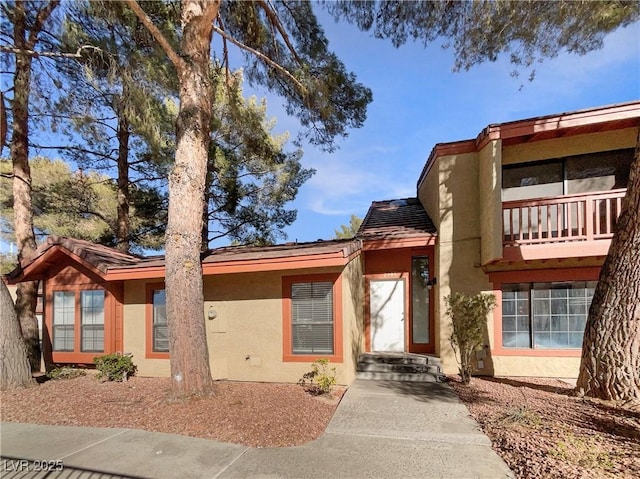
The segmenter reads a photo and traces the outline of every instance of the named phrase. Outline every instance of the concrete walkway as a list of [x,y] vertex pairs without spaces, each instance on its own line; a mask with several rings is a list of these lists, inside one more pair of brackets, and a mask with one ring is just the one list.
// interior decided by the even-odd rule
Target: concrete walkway
[[[87,479],[142,478],[162,479],[203,478],[511,478],[513,473],[491,448],[490,442],[449,387],[440,383],[409,383],[356,380],[344,396],[323,436],[317,440],[299,447],[258,449],[196,438],[126,429],[89,428],[2,423],[0,449],[0,476],[4,478],[83,478]],[[44,460],[61,461],[63,469],[56,472],[56,462],[48,465],[54,470],[48,473],[34,471]]]

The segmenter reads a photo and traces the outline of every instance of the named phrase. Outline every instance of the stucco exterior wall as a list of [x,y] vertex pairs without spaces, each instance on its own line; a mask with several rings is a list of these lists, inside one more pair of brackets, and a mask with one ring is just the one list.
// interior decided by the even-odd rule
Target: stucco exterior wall
[[638,128],[628,128],[626,129],[571,136],[555,139],[545,140],[536,142],[534,148],[530,142],[504,147],[502,155],[502,163],[506,165],[518,163],[556,158],[574,155],[608,151],[625,148],[631,148],[635,146],[638,132]]
[[494,376],[531,376],[561,378],[576,378],[579,370],[580,361],[580,357],[555,357],[551,356],[543,357],[509,356],[497,356],[492,358],[494,371]]
[[[319,268],[291,271],[213,275],[204,276],[204,310],[211,371],[214,378],[244,381],[279,382],[297,382],[310,368],[311,362],[283,362],[283,317],[282,280],[284,276],[291,276],[339,272],[341,268]],[[343,358],[343,362],[330,364],[336,368],[336,379],[339,384],[348,384],[354,379],[358,348],[362,341],[363,308],[362,304],[363,284],[360,259],[356,258],[344,268],[342,276]],[[125,285],[124,332],[125,351],[133,354],[140,376],[166,377],[170,375],[169,359],[150,359],[145,357],[145,307],[146,281],[130,281]],[[215,312],[215,319],[207,319],[210,308]]]
[[[419,194],[426,208],[434,209],[437,204],[438,210],[434,212],[426,210],[432,219],[438,218],[438,241],[435,250],[435,275],[438,280],[435,293],[436,343],[436,354],[440,356],[444,372],[450,374],[457,373],[458,365],[448,339],[451,331],[451,323],[446,314],[447,306],[446,297],[454,292],[463,292],[473,294],[480,292],[491,292],[492,288],[481,268],[481,248],[479,158],[477,152],[457,155],[441,156],[432,167],[422,184]],[[438,201],[431,198],[437,191]]]
[[485,264],[502,257],[502,216],[501,200],[502,178],[502,140],[492,140],[479,153],[478,157],[479,165],[479,205],[481,241],[481,263]]
[[146,294],[146,283],[151,282],[156,283],[161,280],[148,281],[140,280],[135,281],[126,281],[124,289],[123,320],[123,352],[132,354],[134,364],[138,367],[137,374],[141,376],[152,377],[170,377],[170,372],[169,361],[165,359],[149,359],[145,357],[146,351],[146,312],[145,308]]

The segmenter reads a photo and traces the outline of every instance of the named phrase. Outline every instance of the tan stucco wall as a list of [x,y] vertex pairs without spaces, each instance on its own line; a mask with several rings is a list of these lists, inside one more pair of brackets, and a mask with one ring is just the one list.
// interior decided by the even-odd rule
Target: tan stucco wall
[[137,373],[141,376],[154,377],[166,377],[170,376],[169,361],[162,359],[145,359],[145,301],[146,287],[147,281],[139,281],[129,281],[125,283],[124,294],[123,317],[123,348],[125,353],[129,353],[133,355],[133,361],[138,369]]
[[[481,249],[479,158],[477,152],[457,155],[441,156],[432,167],[420,188],[419,196],[431,218],[438,217],[438,241],[435,251],[435,273],[437,280],[435,308],[436,328],[436,354],[440,356],[444,372],[450,374],[457,373],[458,366],[448,340],[451,330],[451,322],[446,315],[447,305],[445,298],[453,292],[463,292],[473,294],[480,292],[490,292],[492,288],[481,268],[480,247]],[[437,193],[438,200],[433,200]]]
[[563,378],[576,378],[578,374],[580,362],[580,357],[538,357],[516,356],[494,356],[492,359],[494,367],[494,376],[529,376]]
[[492,140],[479,153],[479,170],[478,174],[479,188],[479,204],[481,243],[481,263],[485,264],[502,257],[502,217],[501,200],[502,178],[502,140]]
[[[315,269],[275,272],[212,275],[204,277],[204,311],[211,368],[214,379],[226,379],[242,381],[283,382],[296,383],[310,368],[311,362],[283,362],[283,335],[282,280],[283,276],[339,272],[341,268],[319,268]],[[354,379],[358,345],[362,345],[363,310],[362,301],[364,289],[359,256],[344,268],[342,279],[343,342],[343,363],[331,363],[336,369],[337,384],[348,384]],[[140,376],[166,377],[170,374],[169,361],[165,359],[145,359],[145,281],[129,281],[125,288],[124,325],[124,339],[125,351],[133,354]],[[207,318],[210,307],[216,312],[216,318],[211,320]]]
[[627,128],[627,129],[579,135],[572,136],[535,142],[535,146],[530,143],[519,144],[505,147],[502,154],[502,163],[506,165],[524,162],[557,158],[579,154],[583,154],[627,148],[631,148],[635,146],[638,132],[638,128]]

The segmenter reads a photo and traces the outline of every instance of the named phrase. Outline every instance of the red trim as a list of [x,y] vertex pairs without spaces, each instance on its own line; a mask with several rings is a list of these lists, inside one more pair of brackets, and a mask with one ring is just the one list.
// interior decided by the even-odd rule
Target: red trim
[[[48,330],[48,336],[53,343],[54,337],[53,324],[53,293],[67,291],[73,292],[75,304],[74,311],[74,351],[53,351],[53,344],[50,347],[53,363],[93,364],[93,359],[98,356],[112,353],[116,351],[117,335],[114,322],[116,301],[111,292],[99,284],[87,284],[67,285],[53,283],[46,288],[45,325]],[[104,292],[104,346],[102,352],[81,352],[82,339],[81,332],[81,304],[80,300],[81,292],[88,290],[100,290]]]
[[477,152],[481,150],[492,140],[502,139],[504,146],[530,141],[541,140],[571,134],[580,134],[636,127],[640,124],[640,102],[636,101],[627,103],[612,105],[584,110],[489,125],[482,130],[476,139],[463,140],[435,145],[417,181],[418,191],[436,159],[442,156]]
[[[105,273],[100,270],[76,254],[60,245],[54,245],[37,258],[23,269],[19,276],[9,279],[10,284],[14,284],[18,282],[33,280],[44,279],[43,272],[50,268],[52,265],[56,265],[62,263],[66,263],[70,260],[77,263],[102,280],[105,280]],[[57,259],[61,254],[69,259],[63,260]]]
[[513,271],[489,273],[489,279],[493,284],[496,306],[493,311],[494,333],[494,346],[491,350],[491,354],[495,356],[551,357],[581,357],[581,349],[539,349],[517,348],[503,348],[502,343],[502,285],[513,283],[555,282],[562,281],[598,281],[600,267],[587,267],[585,268],[576,268],[545,270]]
[[[275,271],[299,269],[344,266],[356,255],[358,251],[346,256],[343,250],[337,252],[287,257],[245,260],[225,261],[210,263],[202,263],[203,275],[255,272]],[[110,268],[107,274],[107,280],[157,279],[165,277],[165,266],[157,266],[149,267],[137,266],[126,268]]]
[[[306,275],[286,276],[282,278],[282,302],[283,324],[283,362],[313,362],[321,358],[325,358],[334,363],[343,363],[343,328],[342,277],[340,273],[327,273],[325,274],[312,274]],[[291,284],[301,282],[325,282],[330,281],[333,283],[333,307],[334,329],[334,355],[308,355],[294,354],[292,351],[292,343],[291,332],[292,328],[291,319]]]
[[145,287],[145,358],[150,359],[169,359],[170,356],[168,352],[161,352],[153,351],[153,292],[159,290],[165,289],[165,285],[163,281],[156,283],[147,283]]

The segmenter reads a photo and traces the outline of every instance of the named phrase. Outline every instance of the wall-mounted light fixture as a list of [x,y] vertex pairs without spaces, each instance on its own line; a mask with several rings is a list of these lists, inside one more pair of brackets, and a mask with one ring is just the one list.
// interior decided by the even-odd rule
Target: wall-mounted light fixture
[[427,281],[426,284],[428,290],[431,290],[433,286],[437,285],[437,281],[436,277],[433,277]]
[[217,317],[217,313],[213,306],[210,306],[208,310],[207,316],[209,320],[212,320],[216,318]]

